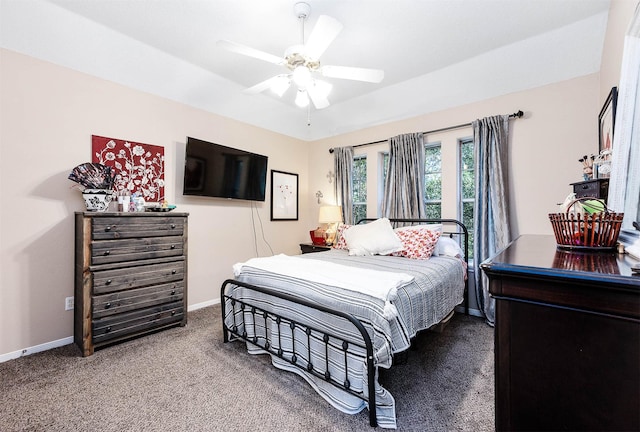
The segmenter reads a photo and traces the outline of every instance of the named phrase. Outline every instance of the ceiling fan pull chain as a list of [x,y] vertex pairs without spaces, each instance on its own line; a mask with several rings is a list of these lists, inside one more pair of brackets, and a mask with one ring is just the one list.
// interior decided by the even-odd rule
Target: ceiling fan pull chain
[[310,103],[307,107],[307,126],[310,127],[311,125],[311,108]]

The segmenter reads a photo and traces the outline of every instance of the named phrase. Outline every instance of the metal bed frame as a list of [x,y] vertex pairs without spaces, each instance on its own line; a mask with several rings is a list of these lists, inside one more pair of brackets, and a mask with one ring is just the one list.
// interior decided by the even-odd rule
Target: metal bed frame
[[[222,284],[220,293],[223,331],[223,339],[225,343],[229,342],[231,336],[249,343],[295,366],[368,403],[369,415],[369,422],[372,427],[377,427],[375,384],[375,370],[373,348],[370,336],[361,322],[352,315],[336,310],[330,309],[316,303],[266,288],[227,278]],[[339,319],[349,321],[361,336],[362,340],[356,343],[317,328],[277,314],[235,298],[226,292],[228,287],[240,287],[258,292],[327,313]],[[351,386],[347,364],[348,356],[366,359],[368,396],[362,391],[356,391]],[[463,237],[465,260],[468,265],[468,230],[460,221],[452,219],[389,219],[394,224],[446,223],[458,225],[459,230],[454,232],[443,232],[443,235]],[[345,379],[340,383],[329,371],[329,351],[343,353]],[[315,364],[311,361],[311,341],[324,344],[324,358]],[[291,333],[292,349],[285,352],[281,347],[281,332],[287,331],[287,327]],[[278,328],[277,342],[270,340],[272,335],[266,330],[269,322],[275,322]],[[465,278],[464,294],[465,314],[468,315],[469,303],[467,278]],[[259,335],[256,326],[257,320],[263,320],[265,330],[263,335]],[[227,326],[225,322],[228,307],[233,318],[233,325]],[[300,341],[296,335],[305,334],[306,340]],[[376,219],[361,219],[358,223],[369,222]],[[361,356],[364,349],[365,355]]]

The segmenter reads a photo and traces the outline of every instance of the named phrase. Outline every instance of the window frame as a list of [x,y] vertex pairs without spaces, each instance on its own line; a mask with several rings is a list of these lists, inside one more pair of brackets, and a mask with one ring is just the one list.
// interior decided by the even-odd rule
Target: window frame
[[[442,218],[442,182],[443,178],[442,153],[442,144],[441,140],[436,142],[428,143],[424,143],[425,155],[425,177],[424,182],[425,190],[424,201],[425,209],[428,213],[428,208],[429,204],[439,204],[440,208],[440,214],[434,218],[438,219]],[[431,173],[427,173],[426,168],[426,153],[428,148],[435,148],[436,146],[439,150],[440,154],[440,169],[439,173],[440,179],[440,198],[436,200],[432,199],[427,199],[426,192],[427,194],[426,185],[426,176]]]
[[389,157],[390,152],[388,150],[376,152],[378,156],[377,175],[376,173],[378,193],[377,212],[378,217],[382,217],[383,209],[382,211],[384,197],[385,193],[387,173]]
[[[366,154],[362,154],[358,155],[354,155],[353,160],[354,167],[352,179],[352,199],[353,197],[352,206],[352,214],[354,220],[350,221],[345,221],[345,223],[350,224],[355,224],[358,219],[356,209],[357,206],[364,206],[364,217],[367,217],[367,163],[368,163]],[[356,171],[355,168],[356,162],[364,159],[364,169],[363,171],[364,175],[364,179],[359,179],[359,183],[363,181],[364,198],[363,202],[358,201],[356,202],[355,198],[355,194],[356,180],[355,175]]]
[[457,139],[457,152],[456,156],[457,160],[457,203],[457,219],[464,223],[464,203],[471,203],[474,215],[471,226],[467,226],[469,237],[469,249],[468,253],[469,257],[469,263],[473,263],[473,257],[474,253],[473,248],[474,241],[473,241],[475,217],[475,188],[474,191],[474,196],[471,198],[464,198],[463,189],[463,174],[465,170],[464,168],[463,153],[463,146],[471,144],[474,157],[473,163],[474,163],[472,172],[475,172],[475,151],[473,137],[466,137]]

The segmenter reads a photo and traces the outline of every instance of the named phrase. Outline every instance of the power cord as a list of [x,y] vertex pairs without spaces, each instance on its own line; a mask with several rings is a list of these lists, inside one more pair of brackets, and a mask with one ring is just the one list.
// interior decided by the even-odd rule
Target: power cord
[[251,202],[251,209],[252,224],[254,236],[254,243],[255,253],[256,257],[259,257],[257,241],[257,235],[255,226],[254,213],[254,209],[257,216],[258,220],[260,224],[260,230],[262,234],[262,238],[264,242],[270,250],[272,257],[274,254],[273,249],[269,243],[266,239],[264,234],[264,230],[261,218],[255,202]]

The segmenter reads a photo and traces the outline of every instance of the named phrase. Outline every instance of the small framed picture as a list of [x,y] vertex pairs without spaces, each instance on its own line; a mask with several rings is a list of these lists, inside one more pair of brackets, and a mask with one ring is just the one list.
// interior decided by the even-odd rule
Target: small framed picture
[[299,175],[275,170],[271,170],[271,221],[294,221],[298,220],[298,176]]
[[599,153],[605,150],[612,150],[616,111],[617,97],[617,87],[613,87],[610,92],[599,114]]

